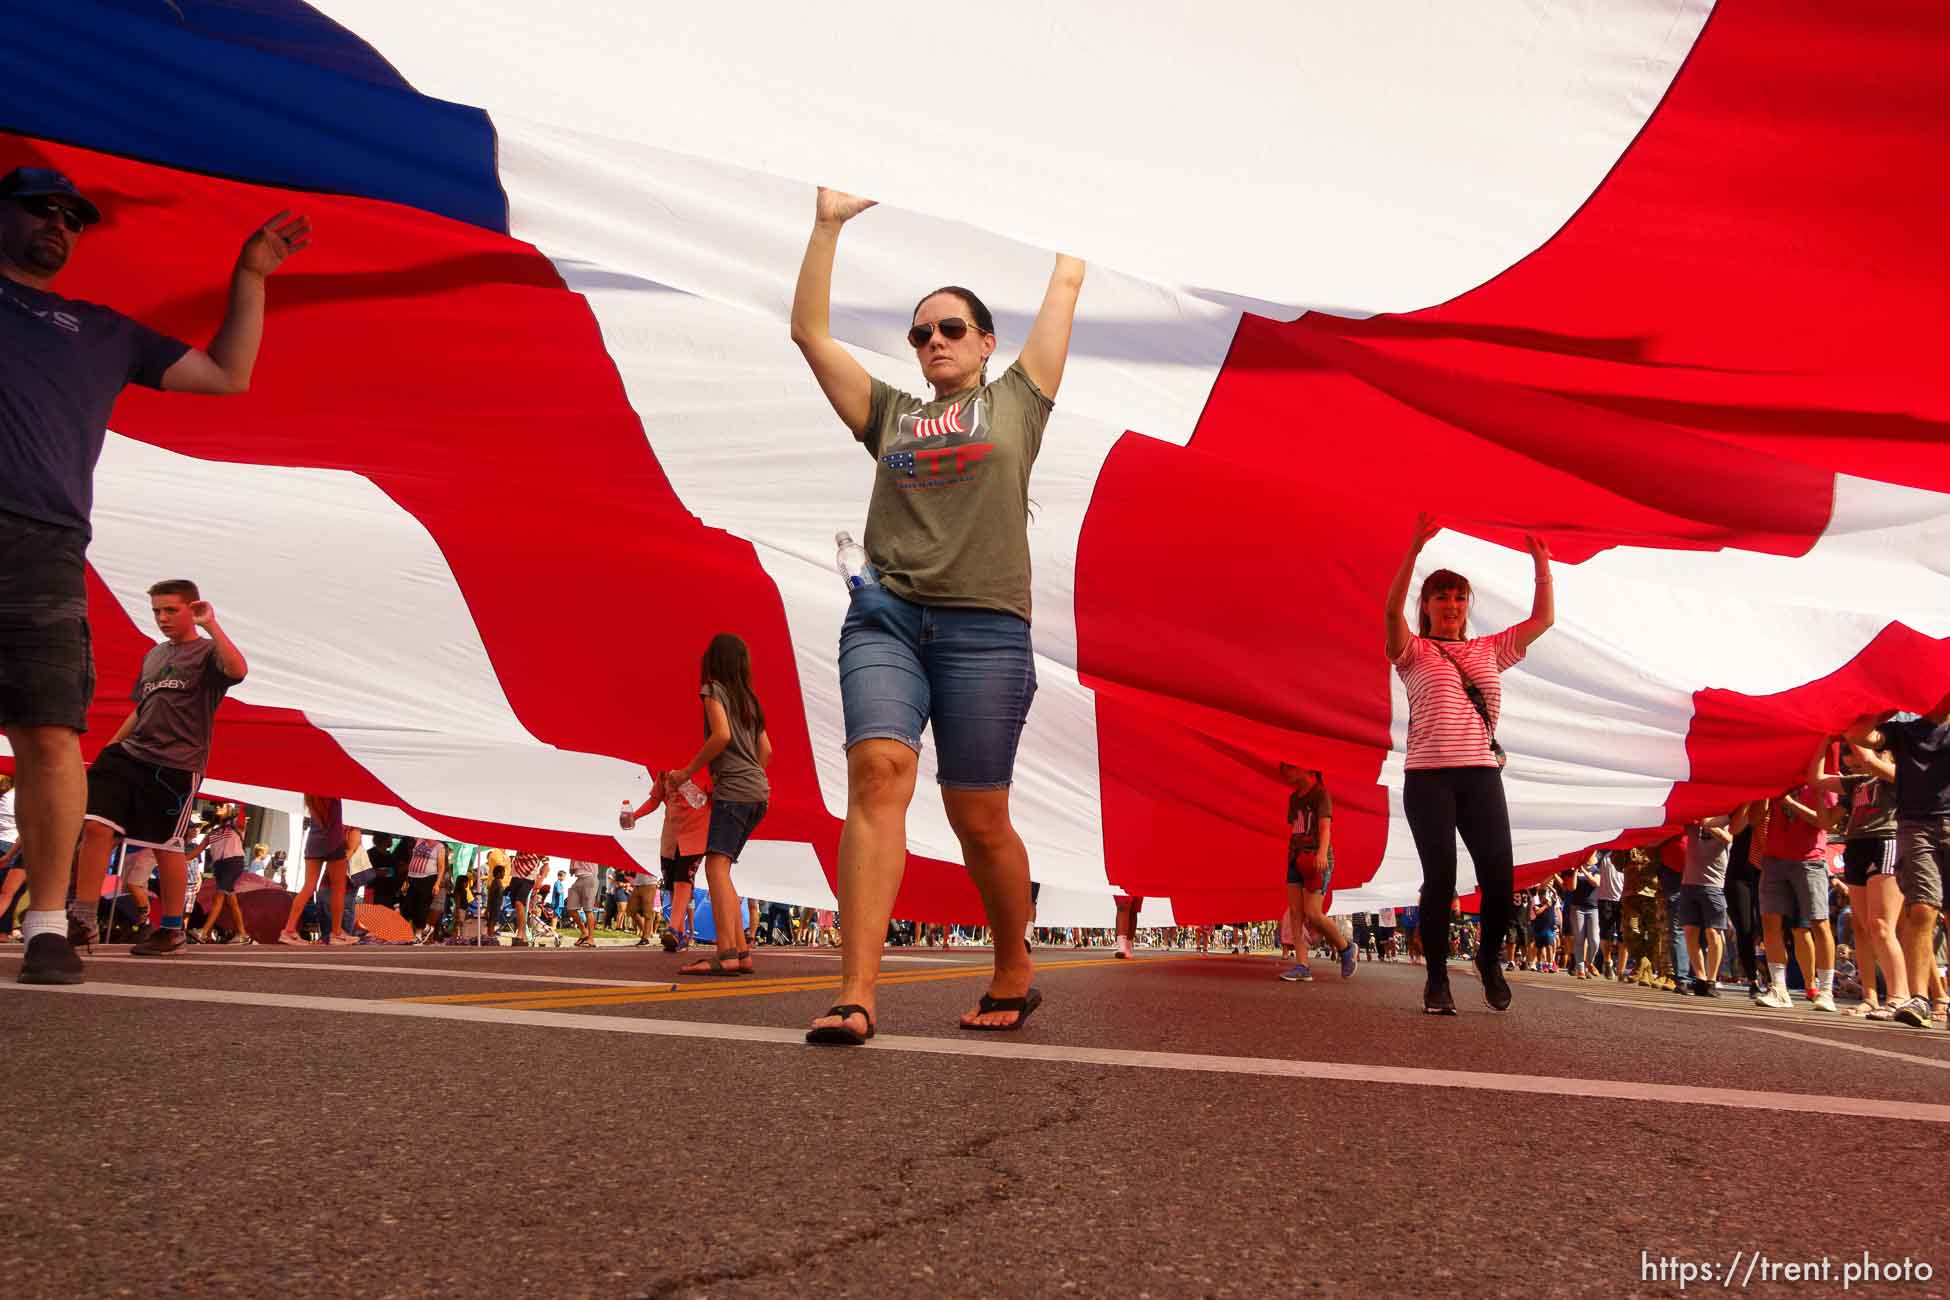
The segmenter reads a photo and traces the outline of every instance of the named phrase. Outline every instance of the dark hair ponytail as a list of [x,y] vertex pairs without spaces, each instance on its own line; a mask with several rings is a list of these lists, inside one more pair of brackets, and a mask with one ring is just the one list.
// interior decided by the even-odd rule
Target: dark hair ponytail
[[750,654],[746,643],[735,634],[720,633],[712,639],[702,657],[700,668],[700,685],[716,684],[723,690],[736,716],[754,736],[765,728],[764,713],[752,686]]
[[[957,297],[964,303],[975,327],[982,332],[991,336],[995,335],[994,319],[990,310],[973,291],[959,285],[947,285],[932,291],[918,301],[910,315],[910,323],[918,312],[919,307],[930,298],[945,294]],[[985,360],[980,377],[980,383],[985,386],[988,382]]]

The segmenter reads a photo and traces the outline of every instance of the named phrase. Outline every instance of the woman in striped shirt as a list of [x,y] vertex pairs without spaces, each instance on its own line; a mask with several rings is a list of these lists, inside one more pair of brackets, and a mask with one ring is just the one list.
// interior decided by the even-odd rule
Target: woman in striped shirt
[[436,886],[446,866],[447,852],[445,844],[438,840],[423,838],[416,841],[409,864],[405,914],[414,931],[414,944],[425,944],[431,937],[430,913]]
[[1417,602],[1417,627],[1412,633],[1404,609],[1419,554],[1441,526],[1424,512],[1388,593],[1385,612],[1387,652],[1405,686],[1411,709],[1402,803],[1424,870],[1420,908],[1421,942],[1428,968],[1423,1007],[1428,1014],[1455,1015],[1445,964],[1456,881],[1458,834],[1471,855],[1482,897],[1482,935],[1476,960],[1488,1003],[1494,1010],[1507,1010],[1511,997],[1498,960],[1510,915],[1513,892],[1513,847],[1501,776],[1502,752],[1493,737],[1501,705],[1500,673],[1521,660],[1532,642],[1550,628],[1555,618],[1548,548],[1539,537],[1525,537],[1535,565],[1535,591],[1531,617],[1493,636],[1470,638],[1466,631],[1472,588],[1463,576],[1441,568],[1425,577]]

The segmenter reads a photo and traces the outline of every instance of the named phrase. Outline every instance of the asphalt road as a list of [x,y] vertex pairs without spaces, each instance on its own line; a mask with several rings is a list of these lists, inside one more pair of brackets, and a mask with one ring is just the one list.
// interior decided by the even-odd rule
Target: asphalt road
[[[172,961],[96,960],[80,993],[14,985],[19,947],[0,948],[0,1070],[11,1112],[0,1167],[11,1210],[0,1250],[5,1295],[398,1296],[1091,1295],[1682,1295],[1664,1256],[1717,1270],[1686,1294],[1840,1295],[1845,1263],[1910,1261],[1909,1281],[1852,1286],[1849,1295],[1950,1295],[1950,1035],[1541,976],[1517,976],[1514,1012],[1495,1016],[1460,974],[1456,1019],[1420,1015],[1418,966],[1364,963],[1355,979],[1284,985],[1272,959],[1038,952],[1046,1004],[1019,1035],[970,1035],[953,1026],[981,990],[986,953],[892,952],[876,1043],[858,1050],[805,1048],[797,1034],[833,997],[834,955],[760,951],[756,978],[673,977],[679,958],[635,950],[199,949]],[[1827,1258],[1828,1276],[1789,1280],[1784,1266]]]

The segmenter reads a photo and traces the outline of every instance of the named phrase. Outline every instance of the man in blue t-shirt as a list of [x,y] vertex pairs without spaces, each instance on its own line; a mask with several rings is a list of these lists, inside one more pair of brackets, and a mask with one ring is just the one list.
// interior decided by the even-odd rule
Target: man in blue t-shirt
[[1950,867],[1950,694],[1929,714],[1895,713],[1861,719],[1844,736],[1849,742],[1873,750],[1889,750],[1895,765],[1897,814],[1898,878],[1905,905],[1896,930],[1908,969],[1911,998],[1895,1010],[1897,1021],[1922,1028],[1931,1024],[1932,1009],[1926,996],[1934,966],[1934,935],[1944,904],[1946,867]]
[[24,983],[79,984],[84,971],[72,943],[92,939],[86,926],[73,933],[63,907],[87,789],[78,741],[94,686],[86,613],[85,554],[90,535],[93,477],[116,396],[130,383],[182,393],[229,394],[247,391],[262,336],[266,278],[308,241],[307,219],[281,212],[247,238],[232,273],[226,316],[205,350],[165,337],[106,307],[60,296],[50,286],[102,213],[67,177],[49,168],[20,167],[0,178],[0,721],[15,757],[18,811],[31,903],[22,929],[26,947],[18,977]]

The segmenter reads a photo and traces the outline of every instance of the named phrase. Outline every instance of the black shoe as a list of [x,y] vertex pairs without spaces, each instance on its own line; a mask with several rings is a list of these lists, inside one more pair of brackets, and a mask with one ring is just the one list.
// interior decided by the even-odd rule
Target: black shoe
[[650,946],[650,940],[646,937],[644,937],[639,939],[634,946],[640,948]]
[[1438,979],[1431,978],[1425,985],[1424,998],[1424,1010],[1426,1014],[1453,1016],[1457,1014],[1453,998],[1447,979],[1445,977]]
[[1692,991],[1696,996],[1715,998],[1719,997],[1720,993],[1716,982],[1708,981],[1696,981]]
[[1487,1004],[1495,1011],[1507,1011],[1511,1003],[1511,992],[1499,962],[1477,963]]
[[17,978],[17,982],[29,984],[71,985],[84,983],[84,969],[82,961],[67,938],[59,934],[45,933],[36,936],[27,943]]
[[1694,982],[1690,979],[1676,979],[1674,988],[1670,991],[1681,996],[1689,995],[1695,993]]

